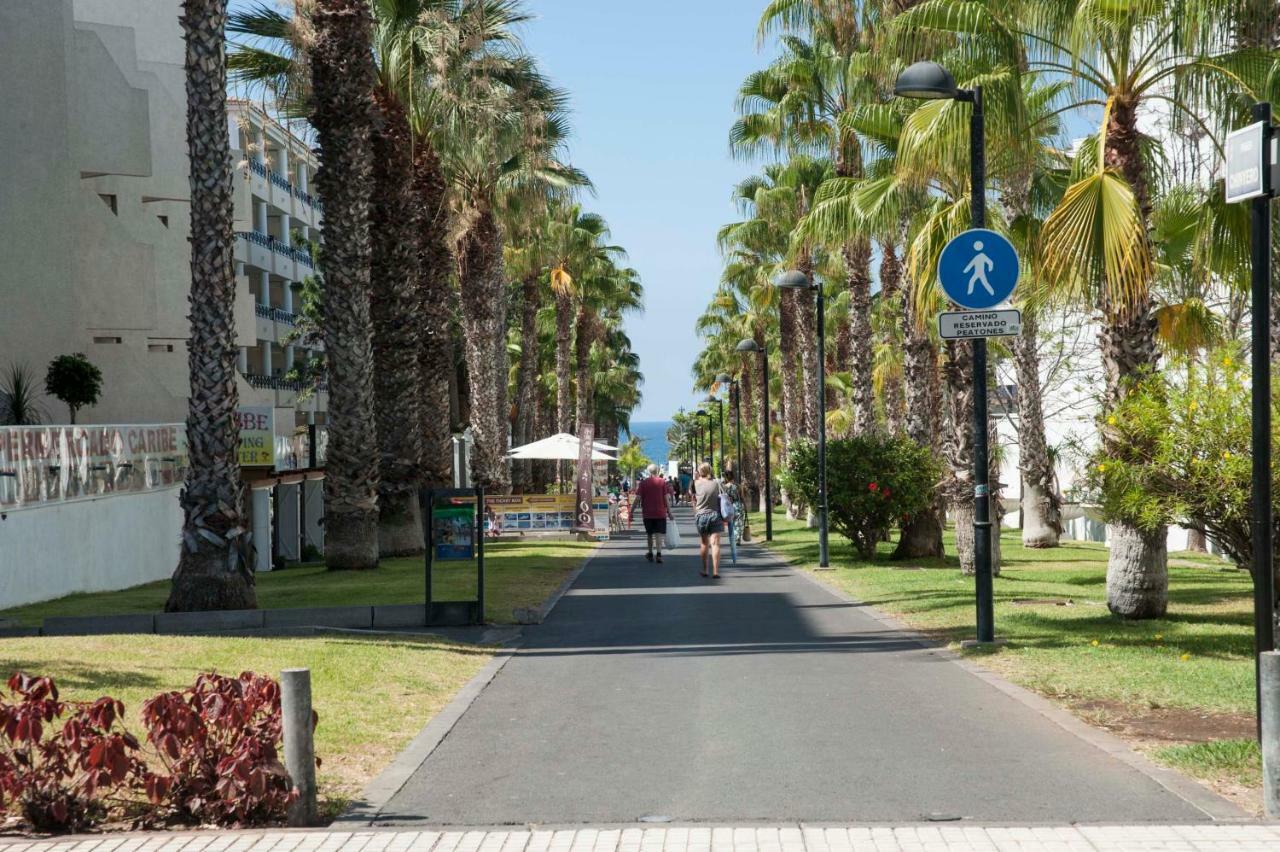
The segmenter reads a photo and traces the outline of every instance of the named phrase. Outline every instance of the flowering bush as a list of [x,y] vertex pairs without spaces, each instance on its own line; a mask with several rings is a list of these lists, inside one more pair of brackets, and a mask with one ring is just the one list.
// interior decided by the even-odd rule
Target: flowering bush
[[151,774],[145,782],[148,799],[163,810],[166,817],[203,824],[236,825],[258,824],[281,818],[298,794],[279,758],[277,744],[283,739],[279,684],[273,679],[247,672],[234,679],[214,674],[201,674],[193,686],[181,692],[166,692],[144,703],[141,717],[147,728],[147,740],[156,748],[168,774]]
[[[1105,519],[1120,520],[1149,531],[1174,522],[1202,526],[1240,568],[1249,568],[1251,557],[1250,516],[1251,470],[1251,417],[1248,369],[1230,353],[1217,353],[1185,371],[1165,371],[1139,382],[1116,408],[1103,416],[1099,426],[1106,440],[1090,459],[1087,487],[1098,494]],[[1273,408],[1274,435],[1280,435],[1280,407]],[[1280,478],[1275,473],[1275,494],[1280,497]]]
[[125,708],[120,701],[105,696],[92,703],[62,702],[52,678],[34,678],[21,672],[11,675],[7,684],[12,701],[0,700],[0,806],[20,812],[34,828],[44,831],[75,831],[99,822],[107,811],[103,800],[111,794],[135,788],[146,769],[137,755],[139,744],[133,736],[116,728]]
[[[868,436],[828,440],[826,453],[829,526],[849,539],[862,559],[874,559],[877,544],[896,523],[927,508],[942,474],[939,462],[931,451],[909,439]],[[810,442],[798,442],[788,448],[788,461],[782,476],[788,488],[800,494],[812,504],[816,504],[818,475],[816,446]]]

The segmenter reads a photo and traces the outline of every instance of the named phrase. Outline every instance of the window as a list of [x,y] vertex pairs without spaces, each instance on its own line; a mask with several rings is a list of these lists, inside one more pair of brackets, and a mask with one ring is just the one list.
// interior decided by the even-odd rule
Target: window
[[174,347],[172,344],[158,343],[148,343],[148,351],[162,353],[170,353],[174,351]]
[[95,336],[92,341],[96,344],[122,344],[122,338],[118,336]]
[[99,197],[106,205],[110,209],[112,213],[118,215],[118,211],[117,196],[114,194],[106,194],[100,193]]

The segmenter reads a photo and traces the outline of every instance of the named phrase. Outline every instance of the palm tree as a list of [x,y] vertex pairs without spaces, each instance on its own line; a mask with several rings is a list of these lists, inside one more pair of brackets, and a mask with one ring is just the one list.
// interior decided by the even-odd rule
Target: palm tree
[[[239,465],[238,395],[235,369],[237,352],[234,319],[235,279],[233,257],[233,183],[227,122],[225,44],[227,0],[184,0],[181,20],[186,48],[187,130],[191,193],[191,331],[188,354],[191,389],[188,405],[187,431],[189,466],[180,498],[184,518],[180,556],[165,611],[178,611],[256,608],[255,578],[246,558],[247,542],[243,484]],[[269,547],[269,530],[260,534]]]
[[324,334],[330,381],[329,432],[325,482],[325,540],[327,565],[335,569],[368,569],[378,566],[378,466],[368,464],[368,447],[377,433],[374,417],[372,331],[370,313],[370,266],[369,201],[372,188],[372,93],[377,77],[372,48],[372,21],[367,0],[315,0],[309,16],[315,35],[309,54],[312,77],[312,124],[318,137],[320,166],[315,181],[325,205],[325,227],[321,256],[325,273]]

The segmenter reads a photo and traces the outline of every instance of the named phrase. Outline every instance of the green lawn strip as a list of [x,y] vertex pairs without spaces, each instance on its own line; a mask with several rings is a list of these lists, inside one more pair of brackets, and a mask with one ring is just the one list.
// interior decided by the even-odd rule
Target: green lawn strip
[[1251,739],[1230,739],[1211,742],[1169,746],[1158,749],[1153,753],[1160,761],[1200,778],[1211,781],[1225,780],[1244,786],[1259,786],[1261,775],[1261,751],[1258,741]]
[[119,635],[95,637],[55,637],[0,639],[0,672],[5,678],[15,669],[54,677],[65,700],[89,700],[108,694],[125,701],[129,729],[142,735],[138,717],[142,702],[158,693],[188,686],[200,672],[212,671],[231,676],[249,670],[278,677],[283,668],[304,667],[311,669],[314,706],[319,716],[315,747],[322,763],[317,775],[326,814],[336,815],[452,697],[491,657],[493,649],[454,643],[430,636],[381,637],[319,636],[300,638],[244,638]]
[[[257,575],[258,604],[263,609],[357,605],[417,603],[424,601],[425,587],[422,557],[384,559],[377,570],[366,572],[330,572],[322,565],[299,566]],[[493,623],[511,623],[514,609],[539,606],[596,547],[594,542],[546,539],[486,544],[486,618]],[[0,611],[0,618],[12,618],[21,624],[36,626],[49,616],[89,616],[162,611],[169,592],[168,579],[115,592],[74,594],[59,599]],[[474,599],[476,592],[474,562],[437,562],[433,571],[433,598],[437,600]]]
[[[1066,541],[1057,549],[1035,550],[1022,547],[1017,529],[1002,534],[1003,571],[994,581],[996,633],[1008,643],[993,649],[963,651],[1011,680],[1071,706],[1087,702],[1111,702],[1140,710],[1163,707],[1231,714],[1254,713],[1251,577],[1214,558],[1185,552],[1170,555],[1170,608],[1166,618],[1131,623],[1113,618],[1105,607],[1106,548],[1100,544]],[[877,562],[860,561],[844,538],[831,536],[831,563],[837,570],[819,575],[822,580],[934,637],[953,643],[974,636],[974,580],[959,574],[952,532],[946,533],[947,559],[890,561],[893,543],[881,543]],[[773,518],[774,540],[769,546],[792,563],[811,569],[817,562],[816,531],[779,513]],[[1214,753],[1210,748],[1177,752],[1187,766]],[[752,515],[753,535],[763,541],[763,515]],[[1034,600],[1070,600],[1072,605],[1014,603]],[[1206,762],[1201,769],[1210,776],[1215,771]],[[1253,786],[1260,785],[1260,775],[1253,774]]]

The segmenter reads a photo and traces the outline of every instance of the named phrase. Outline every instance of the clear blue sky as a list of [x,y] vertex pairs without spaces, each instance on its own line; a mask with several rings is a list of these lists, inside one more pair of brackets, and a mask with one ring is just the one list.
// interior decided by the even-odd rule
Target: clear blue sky
[[721,265],[714,238],[717,229],[737,215],[729,198],[734,184],[752,171],[751,163],[735,162],[728,153],[728,130],[734,118],[733,97],[744,76],[768,60],[756,52],[755,28],[762,3],[749,0],[647,0],[529,0],[529,8],[538,18],[524,29],[525,42],[554,81],[571,92],[574,114],[571,160],[594,180],[598,196],[585,202],[609,221],[615,242],[628,250],[630,264],[640,272],[646,293],[646,314],[629,319],[628,330],[645,376],[644,398],[635,420],[664,420],[679,406],[693,403],[690,367],[700,347],[692,325],[717,285]]

